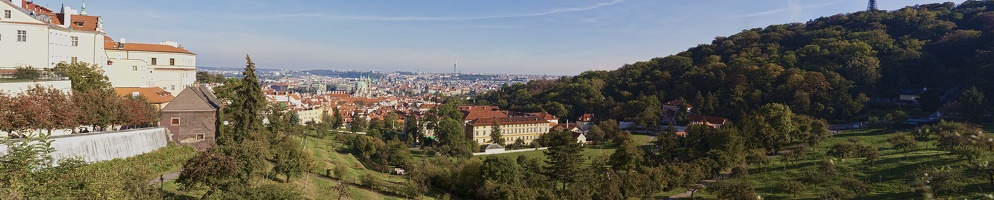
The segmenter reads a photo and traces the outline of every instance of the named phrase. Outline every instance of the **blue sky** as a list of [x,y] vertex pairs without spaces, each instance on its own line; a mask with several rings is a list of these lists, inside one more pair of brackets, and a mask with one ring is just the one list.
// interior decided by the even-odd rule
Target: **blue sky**
[[[821,16],[860,11],[866,8],[866,0],[832,0],[812,1],[790,0],[723,1],[711,0],[520,0],[478,1],[452,0],[324,1],[284,0],[221,0],[125,1],[91,0],[86,2],[88,14],[102,16],[107,34],[116,40],[127,38],[129,42],[157,43],[164,41],[176,41],[198,55],[198,66],[243,67],[245,54],[250,54],[259,67],[298,69],[344,69],[394,71],[450,72],[455,61],[463,73],[516,73],[562,75],[573,75],[591,69],[614,69],[624,64],[674,54],[701,43],[709,43],[714,37],[731,35],[745,29],[792,22],[802,22]],[[934,0],[879,0],[880,9],[892,10],[915,4],[942,2]],[[64,3],[78,9],[80,0],[35,0],[40,4],[55,8]]]

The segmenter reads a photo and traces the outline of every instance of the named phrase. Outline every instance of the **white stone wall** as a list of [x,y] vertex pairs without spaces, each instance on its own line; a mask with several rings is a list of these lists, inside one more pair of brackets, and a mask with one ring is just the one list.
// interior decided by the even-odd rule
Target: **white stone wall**
[[[106,132],[83,135],[77,135],[57,137],[51,138],[52,141],[51,146],[56,150],[51,154],[56,161],[63,158],[79,158],[89,163],[129,157],[153,151],[166,146],[168,142],[165,128],[153,128],[149,129],[137,129],[113,132]],[[0,154],[5,153],[8,147],[4,144],[0,144]]]

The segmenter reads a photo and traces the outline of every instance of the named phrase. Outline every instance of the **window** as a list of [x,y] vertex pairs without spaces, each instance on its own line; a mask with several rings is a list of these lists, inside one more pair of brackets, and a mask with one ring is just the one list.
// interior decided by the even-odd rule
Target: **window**
[[174,66],[175,64],[175,60],[174,58],[170,58],[169,61],[170,66]]
[[77,57],[71,57],[71,63],[77,63],[78,60]]
[[173,117],[172,119],[171,117],[171,122],[170,124],[174,126],[180,125],[181,124],[180,122],[180,118],[178,117]]
[[137,66],[133,66],[133,71],[137,71],[138,69],[138,67]]
[[202,134],[197,134],[196,137],[197,140],[201,140],[205,139],[205,134],[204,134],[200,133]]
[[175,90],[175,85],[171,85],[171,89],[169,90]]
[[5,10],[4,13],[5,18],[11,18],[11,10]]
[[157,65],[157,58],[151,58],[151,65]]
[[73,47],[74,47],[78,46],[79,42],[79,38],[76,36],[71,36],[71,43]]
[[20,42],[26,42],[26,30],[18,30],[17,33],[17,41]]

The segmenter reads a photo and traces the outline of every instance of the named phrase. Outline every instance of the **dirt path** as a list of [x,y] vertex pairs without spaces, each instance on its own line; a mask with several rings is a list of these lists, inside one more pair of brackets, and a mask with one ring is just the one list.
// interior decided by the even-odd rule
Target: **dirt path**
[[160,178],[155,178],[148,183],[152,184],[158,184],[175,180],[180,176],[181,171],[174,171],[176,172],[171,172],[161,175]]

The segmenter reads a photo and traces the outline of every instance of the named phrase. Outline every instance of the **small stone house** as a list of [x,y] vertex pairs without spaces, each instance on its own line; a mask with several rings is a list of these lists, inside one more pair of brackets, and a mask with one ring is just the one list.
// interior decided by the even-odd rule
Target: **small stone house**
[[214,146],[218,132],[217,119],[221,104],[211,90],[203,86],[192,86],[184,89],[167,105],[161,111],[161,117],[160,126],[165,127],[168,131],[169,140],[179,145],[191,146],[199,150],[205,150]]

